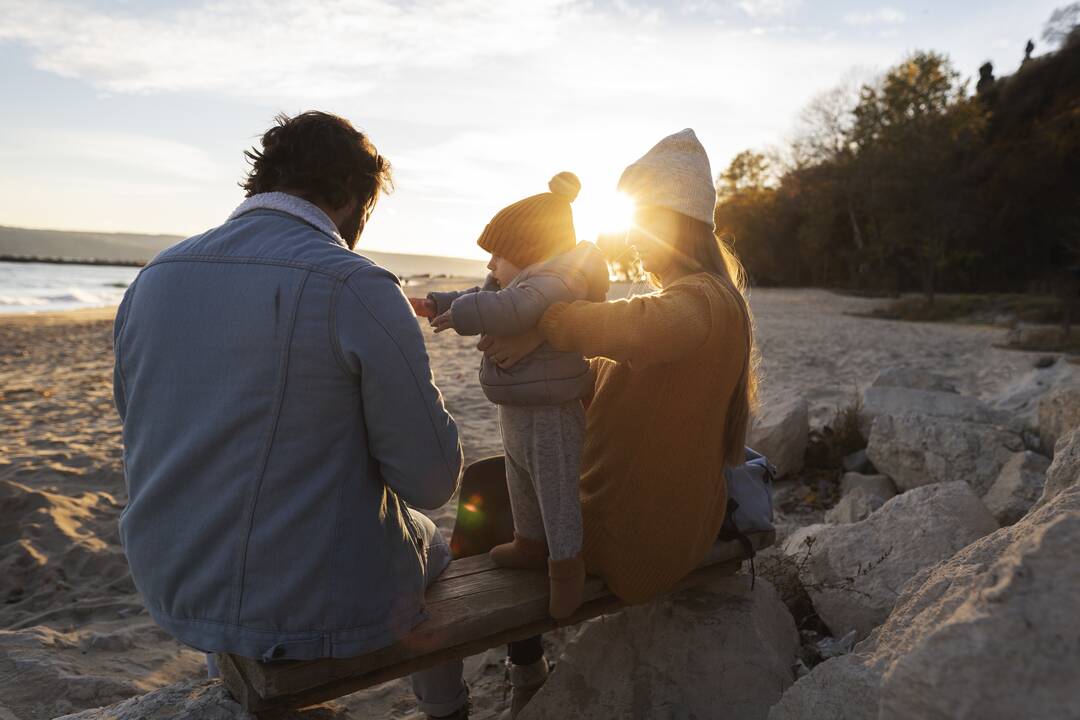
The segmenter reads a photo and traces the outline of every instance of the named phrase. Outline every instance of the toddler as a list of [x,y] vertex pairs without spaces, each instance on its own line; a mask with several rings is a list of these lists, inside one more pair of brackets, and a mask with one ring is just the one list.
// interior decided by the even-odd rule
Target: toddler
[[[592,378],[587,361],[579,354],[555,351],[546,342],[511,368],[503,369],[486,356],[481,362],[480,381],[487,398],[498,406],[515,532],[514,541],[491,549],[491,559],[500,566],[548,569],[550,588],[549,612],[557,620],[568,616],[581,604],[585,573],[581,555],[582,527],[578,491],[585,422],[582,399],[592,394]],[[456,292],[432,292],[425,299],[409,298],[418,314],[429,318],[437,333],[451,328],[463,335],[516,335],[535,328],[547,307],[560,301],[604,301],[609,285],[607,264],[593,243],[577,243],[570,206],[581,188],[574,174],[563,171],[549,182],[550,192],[528,197],[501,210],[487,225],[477,243],[491,254],[490,273],[484,286]]]

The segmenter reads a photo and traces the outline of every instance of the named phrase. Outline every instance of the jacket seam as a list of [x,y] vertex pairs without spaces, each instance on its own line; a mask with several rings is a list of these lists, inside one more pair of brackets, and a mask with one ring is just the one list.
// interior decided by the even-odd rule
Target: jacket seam
[[273,419],[260,452],[259,464],[247,510],[246,529],[240,549],[239,570],[237,577],[238,586],[235,592],[233,613],[236,625],[240,623],[246,570],[247,551],[254,525],[254,517],[258,499],[280,417],[287,386],[289,361],[299,306],[310,272],[304,275],[299,285],[292,309],[289,331],[284,344],[279,362],[279,371],[281,380],[273,412]]
[[206,254],[183,254],[179,255],[157,258],[145,266],[144,270],[159,264],[175,262],[209,262],[239,264],[246,264],[269,265],[295,268],[339,279],[347,278],[351,273],[368,266],[362,266],[345,273],[329,270],[324,267],[304,262],[280,259],[251,257],[246,256],[242,257]]
[[131,285],[131,296],[129,299],[119,326],[116,331],[116,335],[114,341],[114,360],[117,371],[117,375],[120,381],[120,393],[124,401],[125,416],[127,407],[126,377],[123,369],[122,358],[121,345],[123,341],[123,333],[126,327],[129,316],[130,318],[131,305],[134,301],[137,290],[138,275]]
[[[417,390],[422,391],[421,384],[415,373],[415,369],[402,349],[396,337],[389,330],[382,321],[372,310],[367,303],[355,290],[351,285],[347,285],[349,291],[355,296],[362,306],[383,331],[391,341],[408,368]],[[439,433],[429,407],[428,409],[429,421],[433,434],[437,438],[445,468],[449,475],[455,475],[447,459],[447,454],[441,433]]]
[[344,352],[341,347],[337,324],[338,306],[342,288],[346,282],[346,278],[339,278],[336,282],[331,294],[328,331],[330,336],[331,348],[336,361],[343,372],[348,376],[354,375],[344,358]]

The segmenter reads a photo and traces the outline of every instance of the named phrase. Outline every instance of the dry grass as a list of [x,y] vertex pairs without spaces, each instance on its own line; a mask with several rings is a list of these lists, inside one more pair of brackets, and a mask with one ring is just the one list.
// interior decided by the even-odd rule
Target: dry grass
[[922,295],[905,296],[863,315],[867,317],[920,322],[976,322],[997,324],[1003,319],[1010,323],[1057,324],[1063,320],[1063,307],[1059,298],[1048,295],[1004,294],[946,294],[936,296],[935,301],[931,306]]

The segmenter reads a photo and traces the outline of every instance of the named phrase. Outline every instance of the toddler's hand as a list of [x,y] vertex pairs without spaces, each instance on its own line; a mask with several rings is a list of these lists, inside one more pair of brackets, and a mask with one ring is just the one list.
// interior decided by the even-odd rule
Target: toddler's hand
[[435,333],[439,333],[449,329],[454,329],[453,318],[450,310],[447,310],[430,321]]
[[409,297],[409,302],[417,316],[430,319],[434,318],[436,309],[434,301],[426,298],[415,298]]

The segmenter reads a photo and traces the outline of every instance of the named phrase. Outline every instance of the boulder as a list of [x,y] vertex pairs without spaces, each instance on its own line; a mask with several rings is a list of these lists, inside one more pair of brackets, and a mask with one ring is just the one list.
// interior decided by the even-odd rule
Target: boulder
[[907,584],[885,623],[869,638],[856,646],[854,653],[826,661],[792,686],[769,714],[770,720],[841,718],[845,720],[899,720],[909,718],[980,720],[987,718],[1080,718],[1080,616],[1075,609],[1080,590],[1080,485],[1065,488],[1016,523],[972,543],[942,563],[921,572]]
[[1075,485],[1080,474],[1080,427],[1065,434],[1058,440],[1054,453],[1054,458],[1046,473],[1046,479],[1041,496],[1035,504],[1036,508],[1043,506],[1068,487]]
[[1001,525],[1009,525],[1019,520],[1034,504],[1042,494],[1046,478],[1046,473],[1051,461],[1046,457],[1030,451],[1025,451],[1016,454],[1004,465],[997,479],[983,498],[985,504]]
[[905,367],[891,367],[881,370],[871,383],[870,387],[892,387],[943,392],[954,393],[958,392],[952,381],[945,377],[924,369]]
[[900,491],[931,484],[963,479],[982,497],[996,480],[1002,468],[1014,453],[1024,450],[1023,440],[1017,432],[998,426],[945,418],[914,415],[883,415],[874,420],[867,449],[869,458],[877,469],[891,478]]
[[883,505],[892,495],[884,497],[869,491],[861,487],[856,487],[844,494],[836,505],[825,513],[825,523],[836,524],[853,523],[861,521]]
[[[219,680],[186,681],[166,686],[144,695],[136,696],[110,706],[92,709],[66,716],[57,720],[143,720],[150,717],[156,720],[256,720],[256,716],[244,711],[240,705],[233,700]],[[329,703],[300,710],[278,711],[273,714],[274,720],[343,720],[347,718],[345,708],[336,703]]]
[[977,423],[1007,425],[1014,420],[1008,413],[994,408],[977,398],[949,392],[886,386],[880,387],[871,386],[864,391],[859,412],[859,424],[864,436],[868,436],[875,418],[885,415],[896,416],[910,414],[951,419]]
[[842,495],[846,495],[856,488],[860,488],[872,494],[880,496],[885,500],[891,499],[897,494],[895,485],[887,475],[879,474],[868,475],[855,472],[846,472],[841,478],[840,486]]
[[867,471],[870,467],[870,463],[867,456],[865,448],[853,452],[847,455],[843,459],[843,467],[846,472],[862,473]]
[[995,408],[1006,411],[1022,418],[1028,426],[1038,425],[1038,411],[1041,399],[1052,389],[1070,385],[1080,385],[1080,367],[1067,362],[1057,361],[1037,368],[1021,376],[1008,384],[999,392],[988,399],[989,403]]
[[809,421],[809,413],[807,401],[799,396],[784,400],[778,400],[765,403],[753,419],[748,441],[749,446],[766,456],[777,469],[779,478],[802,469],[808,439]]
[[1039,431],[1045,447],[1054,448],[1059,438],[1075,427],[1080,426],[1080,387],[1073,385],[1067,385],[1054,389],[1043,396],[1038,403],[1037,419]]
[[956,481],[918,488],[893,498],[863,521],[851,524],[810,526],[803,535],[794,534],[784,543],[784,552],[794,557],[801,581],[821,619],[838,638],[854,629],[861,640],[887,618],[905,582],[920,570],[947,558],[966,545],[998,528],[997,522],[967,484]]
[[793,619],[770,584],[759,577],[752,591],[749,576],[736,575],[586,623],[576,638],[569,643],[547,682],[519,716],[519,720],[574,717],[582,720],[639,717],[701,717],[765,718],[769,709],[793,681],[792,667],[799,641]]

